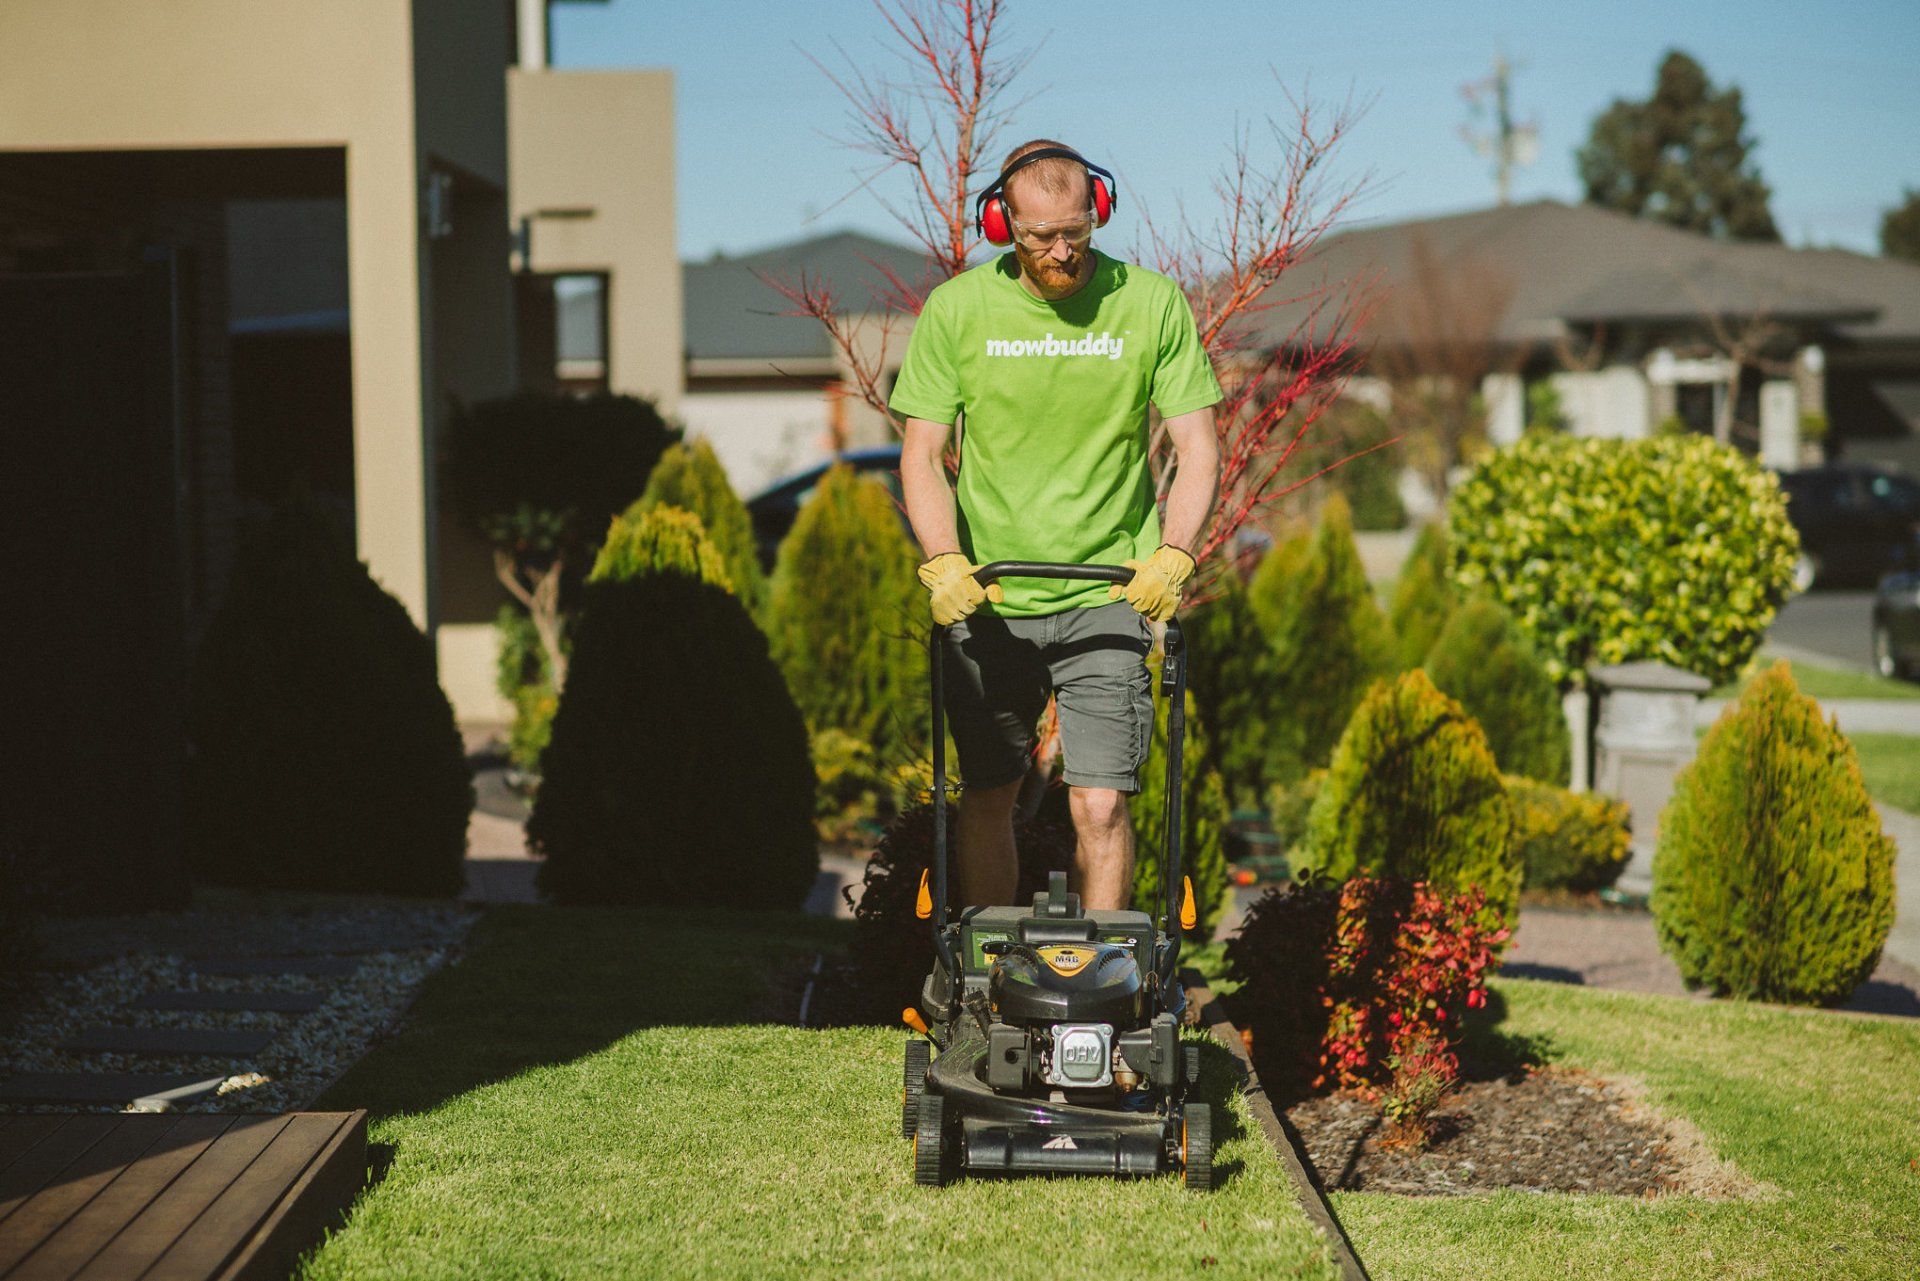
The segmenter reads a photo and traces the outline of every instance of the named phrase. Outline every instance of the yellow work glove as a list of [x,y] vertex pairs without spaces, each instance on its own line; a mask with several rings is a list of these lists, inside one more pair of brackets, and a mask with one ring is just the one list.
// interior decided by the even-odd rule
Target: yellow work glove
[[918,567],[917,575],[930,592],[931,615],[938,625],[949,626],[972,614],[984,599],[999,604],[1003,598],[1002,588],[997,582],[984,587],[972,576],[981,566],[970,563],[962,553],[953,552],[936,555]]
[[1109,600],[1123,596],[1136,610],[1156,622],[1164,622],[1173,615],[1179,603],[1180,589],[1196,570],[1196,562],[1190,554],[1169,544],[1162,544],[1146,560],[1126,559],[1122,565],[1135,571],[1132,580],[1124,586],[1116,583],[1109,586]]

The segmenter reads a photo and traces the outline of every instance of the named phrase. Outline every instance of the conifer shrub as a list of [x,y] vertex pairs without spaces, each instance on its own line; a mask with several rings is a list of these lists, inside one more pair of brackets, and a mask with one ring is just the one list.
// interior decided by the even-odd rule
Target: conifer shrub
[[296,492],[241,547],[224,597],[194,657],[188,722],[193,748],[186,781],[187,847],[192,874],[203,882],[252,888],[448,896],[460,891],[473,787],[453,709],[438,683],[432,646],[401,604],[375,582],[345,536],[307,494]]
[[630,520],[655,507],[673,506],[696,514],[723,561],[734,592],[755,616],[764,605],[767,584],[760,565],[750,514],[730,482],[711,445],[702,439],[669,446],[653,469],[642,496],[623,513]]
[[36,888],[27,869],[27,859],[23,852],[9,842],[0,845],[0,1017],[4,1015],[31,993],[38,954]]
[[1512,813],[1493,755],[1480,728],[1456,701],[1439,692],[1419,669],[1376,684],[1365,697],[1340,742],[1308,818],[1307,834],[1292,859],[1296,872],[1311,869],[1339,881],[1360,874],[1429,883],[1452,894],[1476,888],[1485,893],[1492,925],[1512,925],[1523,873],[1511,843]]
[[1284,619],[1297,610],[1304,572],[1313,547],[1314,528],[1306,522],[1295,519],[1284,523],[1277,532],[1275,541],[1256,565],[1248,583],[1248,604],[1258,625],[1270,644]]
[[1579,684],[1589,666],[1652,659],[1680,667],[1720,685],[1732,682],[1758,646],[1792,583],[1799,545],[1776,478],[1737,450],[1696,434],[1619,441],[1534,432],[1485,460],[1449,499],[1449,553],[1456,586],[1490,593],[1520,621],[1557,685]]
[[1388,625],[1375,600],[1358,555],[1345,502],[1337,494],[1327,501],[1303,564],[1276,596],[1273,628],[1275,717],[1299,734],[1297,759],[1275,761],[1271,776],[1277,781],[1288,781],[1326,763],[1368,685],[1395,667],[1395,651]]
[[1873,972],[1892,924],[1895,847],[1872,806],[1852,744],[1823,717],[1816,701],[1799,693],[1785,661],[1756,677],[1706,734],[1695,761],[1682,772],[1660,821],[1650,904],[1662,947],[1675,961],[1687,985],[1738,998],[1821,1005],[1841,1003]]
[[1513,843],[1524,873],[1524,888],[1589,892],[1605,888],[1615,881],[1631,857],[1627,807],[1620,800],[1598,793],[1575,794],[1559,786],[1509,774],[1503,778],[1514,813]]
[[[1200,941],[1209,940],[1226,906],[1231,889],[1225,842],[1232,815],[1221,776],[1213,764],[1213,743],[1198,714],[1194,696],[1188,691],[1182,762],[1181,822],[1184,875],[1193,881],[1198,923],[1186,936]],[[1169,717],[1159,692],[1156,674],[1156,715],[1149,756],[1141,772],[1141,790],[1129,798],[1136,850],[1132,907],[1157,919],[1164,908],[1164,881],[1166,774]]]
[[1288,725],[1278,722],[1273,704],[1273,661],[1267,638],[1254,616],[1247,586],[1230,566],[1218,579],[1216,597],[1181,617],[1189,645],[1189,688],[1198,716],[1214,729],[1212,751],[1231,807],[1248,808],[1258,804],[1266,788],[1269,762],[1286,751]]
[[[864,870],[860,886],[841,890],[854,914],[854,933],[844,961],[835,967],[818,987],[812,1020],[825,1025],[876,1023],[897,1027],[902,1009],[919,1003],[921,987],[934,962],[930,922],[917,917],[915,907],[921,876],[933,863],[933,814],[930,799],[903,811],[891,821]],[[1015,903],[1031,903],[1034,895],[1045,890],[1051,871],[1071,871],[1075,840],[1072,824],[1053,816],[1063,806],[1049,803],[1035,819],[1015,818],[1015,837],[1020,867]],[[948,822],[950,892],[954,905],[960,904],[956,839],[957,806],[949,805]]]
[[1306,836],[1308,817],[1326,778],[1326,769],[1316,769],[1290,783],[1277,784],[1272,788],[1267,801],[1269,820],[1279,851],[1288,855]]
[[793,909],[803,904],[818,874],[818,851],[813,828],[814,778],[805,725],[755,623],[725,584],[725,566],[692,515],[662,506],[616,526],[585,590],[573,642],[573,662],[542,761],[542,781],[527,828],[542,889],[562,904],[692,904]]
[[1534,650],[1508,613],[1490,598],[1475,595],[1456,608],[1424,660],[1424,668],[1437,689],[1459,701],[1481,727],[1502,771],[1563,786],[1569,779],[1571,741],[1558,690]]
[[1399,664],[1402,669],[1420,666],[1454,608],[1454,595],[1447,573],[1446,526],[1440,522],[1424,524],[1396,582],[1389,618],[1390,628],[1398,642]]
[[772,650],[812,733],[837,729],[872,745],[877,762],[888,767],[917,754],[926,736],[928,689],[925,591],[916,578],[917,555],[902,527],[890,494],[876,479],[859,477],[850,467],[837,466],[827,471],[778,551],[766,617]]
[[589,581],[629,580],[646,574],[668,572],[691,576],[733,594],[733,585],[726,561],[708,536],[698,515],[674,506],[656,505],[613,519],[589,575]]

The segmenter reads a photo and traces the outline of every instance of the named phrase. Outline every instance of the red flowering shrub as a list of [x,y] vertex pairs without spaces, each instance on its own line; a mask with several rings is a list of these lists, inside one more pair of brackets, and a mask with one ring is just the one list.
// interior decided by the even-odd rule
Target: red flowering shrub
[[1484,981],[1510,931],[1484,926],[1485,894],[1477,888],[1452,895],[1421,882],[1358,876],[1339,883],[1305,877],[1285,892],[1270,890],[1250,907],[1240,932],[1226,947],[1227,975],[1241,984],[1233,999],[1235,1016],[1250,1033],[1256,1067],[1270,1091],[1289,1100],[1334,1087],[1387,1088],[1395,1099],[1437,1098],[1458,1075],[1456,1048],[1465,1011],[1485,1003]]

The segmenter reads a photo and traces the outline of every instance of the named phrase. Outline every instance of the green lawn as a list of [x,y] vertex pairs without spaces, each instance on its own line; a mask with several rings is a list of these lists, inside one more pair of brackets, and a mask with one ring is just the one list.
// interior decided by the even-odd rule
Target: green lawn
[[[901,1030],[864,1028],[821,1032],[781,1026],[792,998],[777,982],[816,948],[845,944],[844,926],[791,918],[525,908],[494,910],[477,928],[466,959],[430,982],[404,1031],[357,1066],[321,1104],[374,1110],[373,1142],[391,1151],[391,1166],[304,1270],[304,1277],[437,1276],[942,1276],[1334,1276],[1322,1242],[1297,1207],[1278,1162],[1233,1099],[1219,1153],[1226,1186],[1207,1197],[1188,1192],[1177,1181],[1021,1180],[925,1189],[912,1185],[908,1144],[897,1137]],[[1224,1047],[1211,1047],[1202,1091],[1228,1104],[1231,1068]]]
[[1374,1278],[1536,1278],[1571,1281],[1587,1278],[1852,1277],[1910,1278],[1920,1274],[1920,1022],[1609,992],[1515,979],[1496,981],[1502,1033],[1543,1040],[1548,1057],[1642,1080],[1661,1105],[1697,1124],[1718,1154],[1784,1194],[1773,1200],[1716,1202],[1693,1198],[1636,1199],[1517,1193],[1433,1199],[1341,1192],[1333,1202]]
[[[1920,684],[1886,679],[1869,673],[1794,661],[1790,665],[1794,679],[1802,692],[1817,699],[1885,699],[1920,700]],[[1715,689],[1708,697],[1719,698],[1738,697],[1738,684]],[[1771,661],[1763,650],[1761,661],[1770,667]]]
[[1858,753],[1868,790],[1876,799],[1912,813],[1920,813],[1920,736],[1893,734],[1858,734],[1849,736]]

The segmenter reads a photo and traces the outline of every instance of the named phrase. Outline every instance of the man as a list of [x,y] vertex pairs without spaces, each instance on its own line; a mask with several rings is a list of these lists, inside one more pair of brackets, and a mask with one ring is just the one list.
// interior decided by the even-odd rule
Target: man
[[[930,293],[917,322],[889,407],[906,419],[901,474],[907,513],[927,560],[919,570],[936,623],[947,624],[946,703],[964,785],[957,823],[960,898],[967,904],[1011,904],[1018,878],[1011,817],[1048,694],[1056,699],[1070,809],[1076,829],[1075,886],[1087,909],[1124,909],[1131,899],[1134,844],[1125,797],[1137,789],[1151,738],[1150,623],[1172,616],[1217,492],[1218,456],[1212,408],[1222,396],[1184,294],[1172,280],[1093,250],[1091,234],[1112,208],[1112,177],[1056,142],[1037,140],[1017,147],[982,200],[981,224],[991,240],[1010,233],[1013,250],[944,282]],[[982,564],[1002,559],[1125,565],[1135,571],[1128,585],[1018,578],[984,587],[972,575]],[[1178,458],[1162,531],[1148,464],[1148,403],[1161,413]],[[947,483],[941,455],[957,421],[963,423],[958,493]]]

